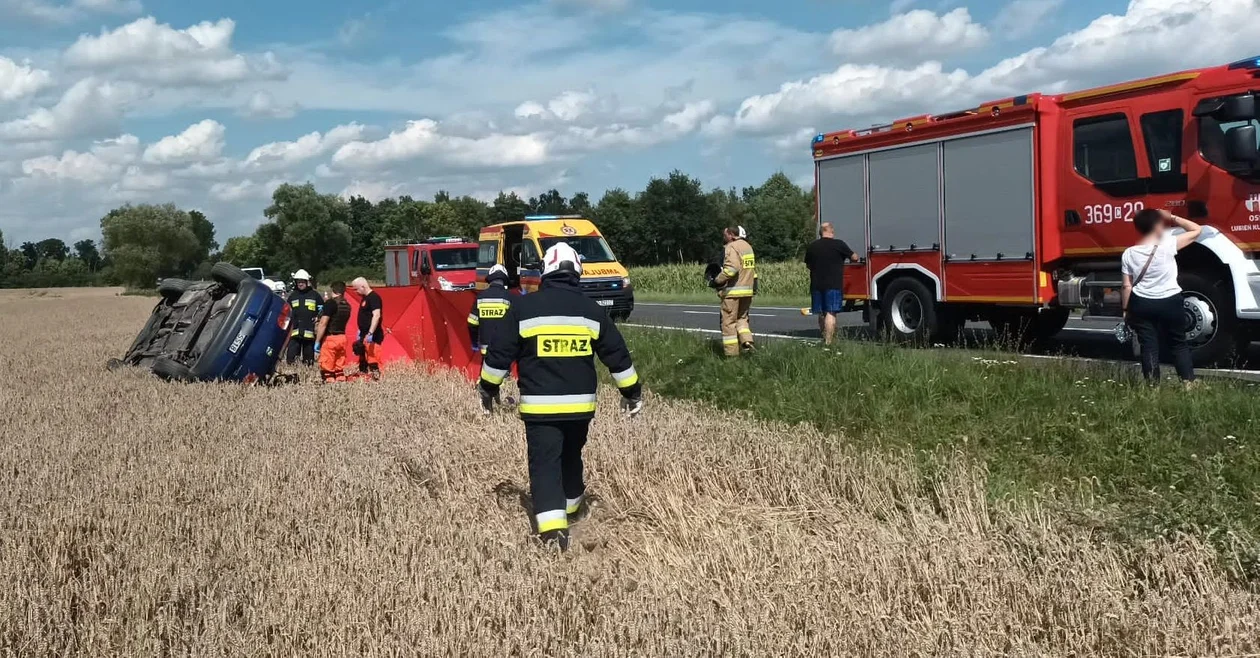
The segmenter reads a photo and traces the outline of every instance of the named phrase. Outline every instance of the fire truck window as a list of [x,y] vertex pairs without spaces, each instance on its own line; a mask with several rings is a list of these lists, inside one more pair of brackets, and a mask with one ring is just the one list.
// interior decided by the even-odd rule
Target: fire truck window
[[1149,159],[1150,171],[1155,176],[1179,174],[1182,169],[1181,146],[1184,121],[1184,114],[1180,109],[1145,114],[1141,118],[1141,126]]
[[1123,114],[1077,120],[1074,125],[1074,166],[1078,173],[1095,183],[1110,183],[1137,179],[1136,155],[1128,122]]
[[1257,126],[1258,134],[1257,138],[1260,143],[1260,123],[1255,120],[1226,122],[1222,123],[1210,116],[1200,117],[1199,132],[1199,151],[1204,159],[1213,164],[1224,169],[1230,169],[1226,156],[1225,141],[1225,134],[1228,130],[1238,126],[1251,125]]

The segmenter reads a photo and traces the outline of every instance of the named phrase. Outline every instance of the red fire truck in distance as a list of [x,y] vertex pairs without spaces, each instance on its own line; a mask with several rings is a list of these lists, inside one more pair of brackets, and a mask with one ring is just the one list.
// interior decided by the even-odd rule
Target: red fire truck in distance
[[1257,133],[1260,104],[1260,57],[1225,65],[1171,74],[1073,93],[1018,96],[947,114],[915,116],[877,127],[820,134],[813,139],[818,222],[831,222],[838,238],[866,246],[863,260],[849,264],[844,283],[847,304],[861,306],[872,328],[905,342],[955,338],[966,320],[982,320],[1021,338],[1049,337],[1062,329],[1073,309],[1088,317],[1120,319],[1120,254],[1138,239],[1131,220],[1143,208],[1164,208],[1204,225],[1202,237],[1178,255],[1187,331],[1197,366],[1226,362],[1256,336],[1260,321],[1260,156]]

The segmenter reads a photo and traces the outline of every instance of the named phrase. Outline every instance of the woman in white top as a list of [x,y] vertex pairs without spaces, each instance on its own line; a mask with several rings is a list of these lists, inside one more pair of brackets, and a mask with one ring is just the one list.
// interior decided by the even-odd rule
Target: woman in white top
[[[1184,329],[1185,322],[1181,288],[1178,283],[1177,253],[1197,239],[1203,229],[1199,225],[1163,210],[1147,209],[1139,212],[1134,218],[1134,226],[1142,236],[1137,244],[1127,249],[1122,255],[1122,305],[1126,321],[1136,335],[1139,342],[1143,375],[1148,380],[1157,382],[1160,378],[1160,364],[1159,346],[1162,338],[1170,349],[1172,360],[1181,379],[1186,382],[1193,381],[1195,377]],[[1185,230],[1176,236],[1169,230],[1175,226]]]

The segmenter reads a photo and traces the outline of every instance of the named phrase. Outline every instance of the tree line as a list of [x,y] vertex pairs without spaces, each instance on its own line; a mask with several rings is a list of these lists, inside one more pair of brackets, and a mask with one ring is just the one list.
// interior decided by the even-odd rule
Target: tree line
[[610,189],[595,203],[583,191],[568,197],[553,189],[526,200],[514,193],[500,193],[492,203],[439,191],[431,200],[418,200],[406,195],[372,202],[360,196],[346,198],[318,191],[313,184],[283,184],[274,191],[263,222],[252,235],[228,238],[219,252],[213,224],[199,211],[184,211],[172,205],[126,205],[101,218],[102,241],[79,240],[72,249],[56,238],[22,245],[14,250],[0,248],[0,287],[41,287],[63,285],[122,284],[135,288],[152,287],[162,277],[202,278],[217,260],[257,267],[281,278],[302,267],[324,280],[349,277],[352,273],[382,276],[385,245],[444,236],[475,238],[482,227],[534,215],[583,215],[596,223],[622,262],[631,267],[683,262],[709,262],[720,256],[722,227],[743,225],[762,260],[774,261],[798,258],[815,234],[813,191],[803,189],[779,172],[757,187],[705,190],[698,179],[676,171],[663,178],[653,178],[641,192]]

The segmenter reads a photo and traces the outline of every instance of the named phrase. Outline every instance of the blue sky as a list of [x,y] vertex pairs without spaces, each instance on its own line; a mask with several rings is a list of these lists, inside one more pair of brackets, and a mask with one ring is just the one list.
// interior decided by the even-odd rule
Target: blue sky
[[313,181],[323,191],[347,195],[427,197],[439,189],[491,198],[503,189],[531,196],[554,186],[566,194],[585,190],[597,199],[607,188],[641,189],[648,177],[681,168],[711,187],[754,185],[780,169],[802,183],[810,179],[809,137],[818,131],[882,122],[923,111],[943,111],[1030,91],[1057,91],[1228,61],[1256,54],[1251,35],[1260,34],[1260,0],[901,0],[889,3],[860,0],[674,0],[468,0],[458,3],[377,1],[0,0],[0,227],[9,243],[46,237],[97,238],[100,216],[120,203],[167,202],[207,211],[223,238],[253,231],[277,183]]

